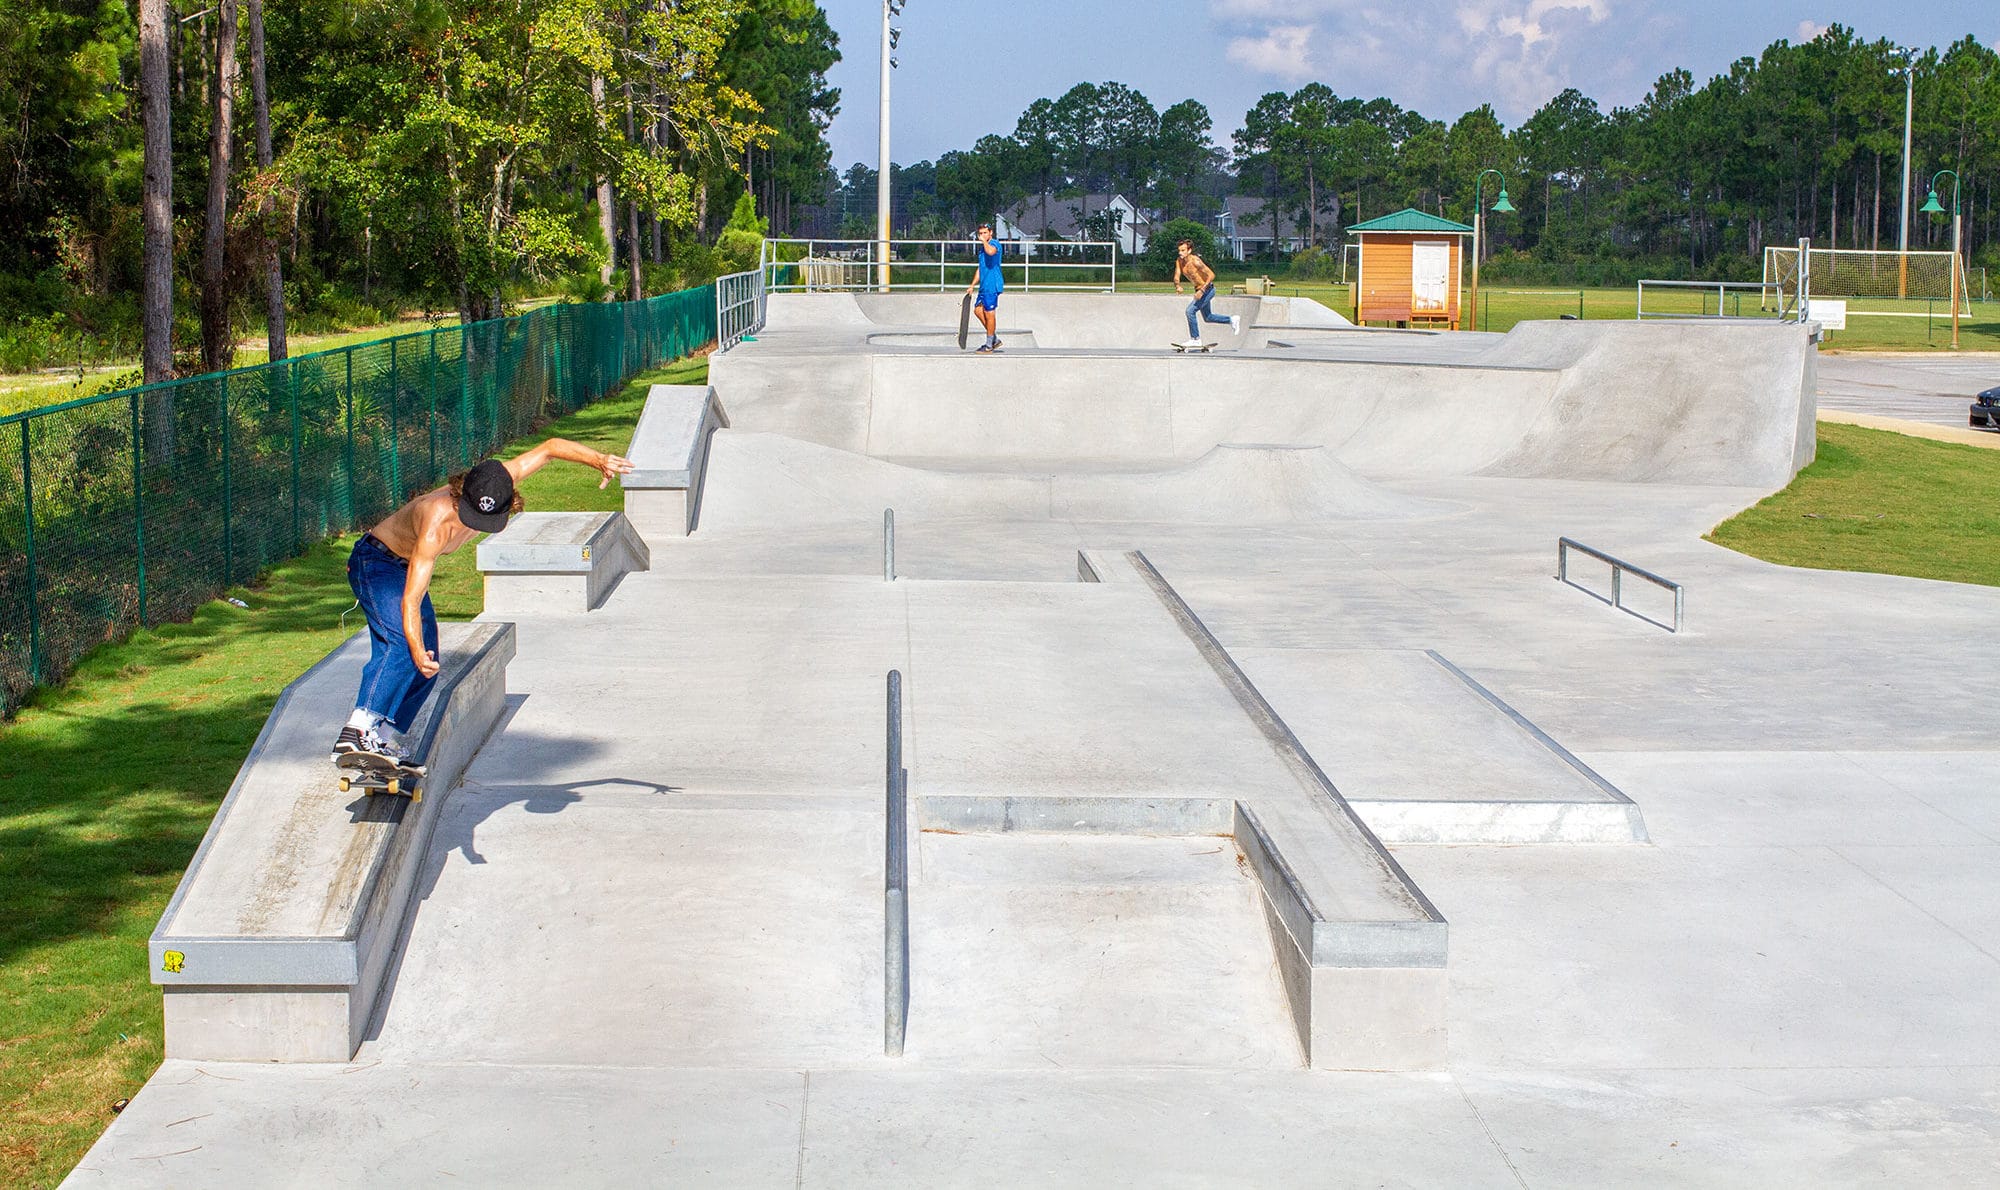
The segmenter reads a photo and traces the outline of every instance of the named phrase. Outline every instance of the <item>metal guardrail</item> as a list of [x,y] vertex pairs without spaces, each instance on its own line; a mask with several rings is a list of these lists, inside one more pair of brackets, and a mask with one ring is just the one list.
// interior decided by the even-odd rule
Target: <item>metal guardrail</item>
[[717,311],[717,353],[725,352],[748,336],[763,328],[766,316],[766,291],[763,270],[724,275],[716,279],[715,288]]
[[[881,273],[886,263],[891,290],[945,292],[970,284],[977,274],[976,240],[835,240],[779,238],[764,240],[759,267],[768,292],[829,292],[882,291]],[[1112,241],[1001,241],[1004,274],[1010,286],[1018,283],[1021,290],[1116,291],[1118,244]],[[788,250],[801,248],[805,251],[799,259],[783,259]],[[1103,281],[1074,279],[1079,271],[1090,278],[1102,273]]]
[[[1619,610],[1677,633],[1682,630],[1685,608],[1685,590],[1682,585],[1567,537],[1559,537],[1557,573],[1555,577],[1560,581],[1601,599],[1605,597],[1572,581],[1568,574],[1568,552],[1574,550],[1606,563],[1612,567],[1610,604]],[[1622,601],[1623,595],[1622,576],[1627,573],[1671,591],[1674,597],[1674,621],[1670,626],[1625,606]]]
[[896,580],[895,550],[895,522],[893,509],[885,509],[883,524],[884,543],[883,552],[883,569],[885,581],[892,582]]
[[[1634,319],[1767,318],[1772,314],[1765,308],[1768,286],[1755,282],[1706,282],[1642,279],[1637,282],[1638,292]],[[1699,310],[1647,308],[1646,300],[1649,287],[1655,291],[1694,292],[1700,299]],[[1753,303],[1748,314],[1743,310],[1745,293],[1752,296]],[[1708,307],[1712,295],[1715,309]]]
[[884,1044],[886,1056],[897,1057],[903,1054],[910,996],[907,835],[907,771],[903,766],[901,694],[901,672],[892,670],[887,676],[885,849],[885,973]]

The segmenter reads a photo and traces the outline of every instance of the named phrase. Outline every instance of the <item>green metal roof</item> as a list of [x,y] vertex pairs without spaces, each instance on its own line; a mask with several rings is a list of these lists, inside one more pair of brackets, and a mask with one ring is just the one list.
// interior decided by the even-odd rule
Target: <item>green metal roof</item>
[[1406,208],[1397,212],[1351,226],[1347,230],[1351,232],[1404,232],[1472,234],[1474,230],[1471,226],[1431,215],[1412,208]]

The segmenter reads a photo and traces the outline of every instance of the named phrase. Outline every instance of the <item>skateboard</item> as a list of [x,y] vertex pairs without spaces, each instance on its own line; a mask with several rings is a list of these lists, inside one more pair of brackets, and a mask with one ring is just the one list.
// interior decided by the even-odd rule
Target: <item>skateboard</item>
[[973,301],[973,295],[968,294],[963,297],[958,328],[957,343],[959,350],[964,350],[967,346]]
[[1204,354],[1213,351],[1217,344],[1213,342],[1204,342],[1191,347],[1183,343],[1175,342],[1169,344],[1177,353],[1185,354],[1191,351]]
[[384,792],[393,795],[406,795],[414,802],[420,801],[426,772],[422,767],[401,765],[368,755],[350,753],[342,756],[335,762],[338,773],[338,790],[343,794],[359,788],[371,795]]

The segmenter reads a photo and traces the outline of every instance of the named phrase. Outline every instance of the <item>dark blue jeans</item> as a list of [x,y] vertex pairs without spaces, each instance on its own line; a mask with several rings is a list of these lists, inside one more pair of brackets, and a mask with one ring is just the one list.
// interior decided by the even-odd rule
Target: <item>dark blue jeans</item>
[[1210,306],[1214,293],[1214,285],[1212,282],[1205,286],[1187,307],[1187,315],[1190,339],[1200,338],[1200,330],[1197,320],[1197,312],[1201,315],[1202,321],[1209,323],[1229,323],[1229,317],[1214,314]]
[[[402,627],[402,601],[408,575],[408,564],[371,536],[364,536],[351,552],[348,568],[350,585],[366,619],[371,639],[371,656],[365,665],[356,706],[388,719],[398,732],[408,731],[436,679],[423,677],[413,662]],[[425,649],[434,655],[438,650],[438,630],[431,601],[427,593],[420,608]]]

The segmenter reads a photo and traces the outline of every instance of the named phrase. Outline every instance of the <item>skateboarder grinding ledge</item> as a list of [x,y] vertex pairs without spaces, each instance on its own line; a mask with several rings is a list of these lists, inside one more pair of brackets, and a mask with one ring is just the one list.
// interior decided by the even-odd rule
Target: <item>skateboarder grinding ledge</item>
[[[1197,287],[1197,295],[1186,310],[1190,339],[1170,345],[1182,349],[1202,347],[1200,322],[1231,325],[1233,331],[1240,331],[1240,317],[1235,315],[1225,317],[1214,313],[1211,307],[1214,290],[1215,273],[1193,250],[1191,240],[1180,240],[1177,244],[1177,256],[1174,281],[1177,293],[1184,293],[1183,278]],[[1196,321],[1198,312],[1202,321]]]
[[974,284],[968,287],[967,296],[977,294],[975,310],[987,333],[985,344],[977,349],[977,353],[992,353],[1000,348],[1001,342],[997,334],[997,304],[1004,287],[1002,278],[1000,245],[993,240],[992,230],[989,225],[983,224],[977,228],[978,247],[977,251],[978,273]]
[[581,464],[602,472],[601,488],[633,467],[627,459],[553,437],[510,461],[486,460],[434,490],[412,500],[367,532],[353,548],[348,566],[349,582],[368,624],[371,646],[354,712],[333,746],[334,763],[351,767],[357,762],[408,768],[408,756],[400,736],[410,728],[439,671],[437,625],[428,591],[438,559],[463,547],[479,534],[499,532],[524,505],[516,484],[555,458]]

